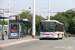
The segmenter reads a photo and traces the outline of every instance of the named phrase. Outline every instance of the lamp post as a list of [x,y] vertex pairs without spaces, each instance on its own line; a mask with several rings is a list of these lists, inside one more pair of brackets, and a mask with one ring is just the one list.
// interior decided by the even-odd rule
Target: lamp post
[[32,30],[32,38],[36,37],[35,36],[35,0],[33,0],[33,19]]
[[[2,40],[4,40],[4,31],[3,33],[4,25],[2,21]],[[3,12],[3,16],[4,18],[4,14]],[[3,19],[2,20],[3,22]]]
[[50,0],[49,2],[48,5],[49,3],[48,10],[49,8],[48,13],[48,20],[50,20]]
[[[10,14],[10,0],[8,0],[8,13],[9,11],[8,16],[9,18]],[[8,20],[8,25],[7,32],[9,36],[9,21],[10,17]]]

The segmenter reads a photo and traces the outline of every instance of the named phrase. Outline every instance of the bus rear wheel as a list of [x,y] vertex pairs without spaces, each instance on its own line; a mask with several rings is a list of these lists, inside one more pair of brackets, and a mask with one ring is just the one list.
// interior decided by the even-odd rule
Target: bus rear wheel
[[63,39],[63,34],[62,37],[61,39]]
[[39,38],[39,40],[42,40],[42,38]]
[[57,39],[58,41],[59,39],[59,34]]

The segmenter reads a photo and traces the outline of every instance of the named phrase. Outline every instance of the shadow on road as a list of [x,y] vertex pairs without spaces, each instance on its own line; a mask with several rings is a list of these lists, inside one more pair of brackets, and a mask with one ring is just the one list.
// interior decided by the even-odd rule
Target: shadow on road
[[58,38],[45,38],[39,39],[41,38],[37,37],[33,39],[45,40],[63,40],[61,38],[57,39]]
[[43,38],[41,39],[38,40],[61,40],[61,39],[49,38]]

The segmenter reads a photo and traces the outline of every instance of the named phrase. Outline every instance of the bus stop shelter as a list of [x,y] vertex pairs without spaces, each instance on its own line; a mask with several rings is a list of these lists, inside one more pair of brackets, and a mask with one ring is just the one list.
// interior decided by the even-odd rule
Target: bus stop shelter
[[15,21],[17,20],[11,20],[10,19],[9,24],[13,23],[16,24],[14,23],[20,24],[20,37],[22,37],[22,38],[27,36],[28,32],[27,31],[28,23],[29,25],[30,21],[25,21],[21,20]]

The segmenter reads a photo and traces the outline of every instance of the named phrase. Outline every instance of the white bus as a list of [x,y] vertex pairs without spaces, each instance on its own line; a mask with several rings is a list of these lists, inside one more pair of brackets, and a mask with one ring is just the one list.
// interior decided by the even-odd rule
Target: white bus
[[54,20],[44,20],[46,21],[41,21],[40,24],[40,40],[43,38],[54,38],[59,39],[59,38],[63,39],[64,35],[64,27],[63,23],[58,22],[60,21]]

